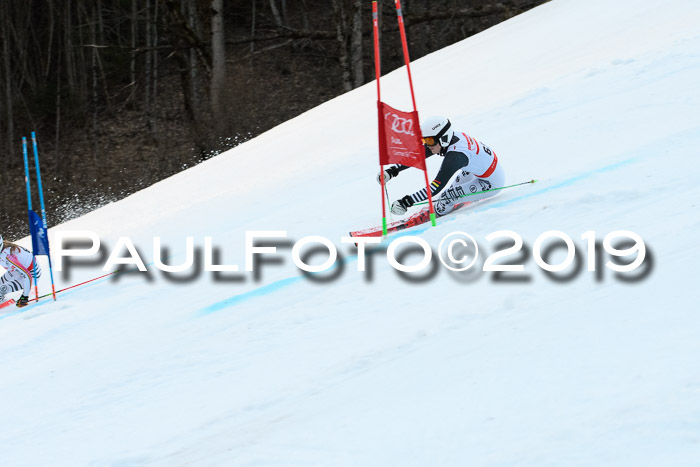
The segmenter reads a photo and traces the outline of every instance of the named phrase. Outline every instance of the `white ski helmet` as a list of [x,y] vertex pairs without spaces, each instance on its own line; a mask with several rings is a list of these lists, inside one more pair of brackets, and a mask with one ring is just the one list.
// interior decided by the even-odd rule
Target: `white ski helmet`
[[449,146],[454,134],[450,121],[446,117],[438,116],[433,116],[424,121],[421,125],[421,131],[424,143],[432,147],[438,141],[441,147],[445,147]]

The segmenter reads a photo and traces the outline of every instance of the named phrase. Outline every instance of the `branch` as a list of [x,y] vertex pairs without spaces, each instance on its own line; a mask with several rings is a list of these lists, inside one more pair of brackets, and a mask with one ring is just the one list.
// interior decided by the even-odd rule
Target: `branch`
[[[541,4],[540,1],[533,0],[525,4],[520,5],[516,5],[512,2],[500,3],[484,6],[479,6],[471,8],[453,9],[445,9],[429,10],[419,14],[405,14],[406,27],[421,23],[440,20],[453,19],[472,18],[476,19],[503,13],[510,12],[521,13]],[[388,27],[389,31],[397,28],[395,27]]]
[[[426,22],[469,18],[476,19],[511,12],[519,14],[541,4],[541,0],[533,0],[525,4],[516,5],[511,2],[499,3],[493,5],[449,10],[431,10],[418,14],[405,14],[406,27]],[[287,27],[280,27],[276,33],[255,37],[244,37],[225,41],[229,45],[235,45],[284,39],[296,39],[329,40],[333,41],[337,40],[337,33],[333,31],[311,30],[298,30]],[[399,29],[395,22],[383,21],[382,32],[389,32]],[[371,28],[367,31],[363,32],[363,36],[368,36],[372,34]]]
[[336,40],[336,32],[326,31],[294,30],[294,29],[285,28],[285,30],[277,33],[263,36],[251,37],[244,37],[237,39],[228,40],[225,42],[229,45],[236,45],[257,42],[274,41],[272,40],[286,39],[290,40],[297,39],[328,40]]

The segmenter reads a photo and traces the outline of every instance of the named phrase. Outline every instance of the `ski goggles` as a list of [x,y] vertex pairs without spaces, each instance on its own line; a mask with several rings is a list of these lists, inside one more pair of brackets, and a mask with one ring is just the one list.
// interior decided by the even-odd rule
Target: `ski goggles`
[[422,140],[423,143],[428,146],[433,146],[437,144],[438,144],[438,140],[437,136],[433,136],[429,137],[423,137]]

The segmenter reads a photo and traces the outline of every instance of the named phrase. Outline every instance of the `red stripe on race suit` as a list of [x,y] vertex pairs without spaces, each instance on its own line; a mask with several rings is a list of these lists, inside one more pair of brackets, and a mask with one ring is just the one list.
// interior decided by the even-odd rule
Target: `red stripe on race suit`
[[493,156],[493,160],[491,164],[485,173],[481,175],[476,175],[477,178],[487,178],[493,174],[497,165],[498,159],[496,154],[494,152]]
[[[471,152],[472,148],[472,143],[476,143],[476,141],[474,140],[463,132],[464,133],[462,133],[468,145],[468,148]],[[477,155],[478,153],[478,144],[477,146]]]

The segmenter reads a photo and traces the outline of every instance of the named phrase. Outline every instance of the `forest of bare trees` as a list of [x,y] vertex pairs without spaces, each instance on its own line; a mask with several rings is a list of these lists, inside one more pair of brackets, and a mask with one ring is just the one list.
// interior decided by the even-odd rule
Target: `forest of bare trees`
[[[21,137],[37,131],[49,225],[54,225],[125,196],[213,156],[315,106],[373,79],[371,0],[1,0],[0,5],[0,179],[3,188],[0,203],[0,231],[8,240],[28,235]],[[402,0],[412,60],[453,43],[542,3],[546,0]],[[383,68],[385,74],[402,64],[393,0],[379,1]]]

